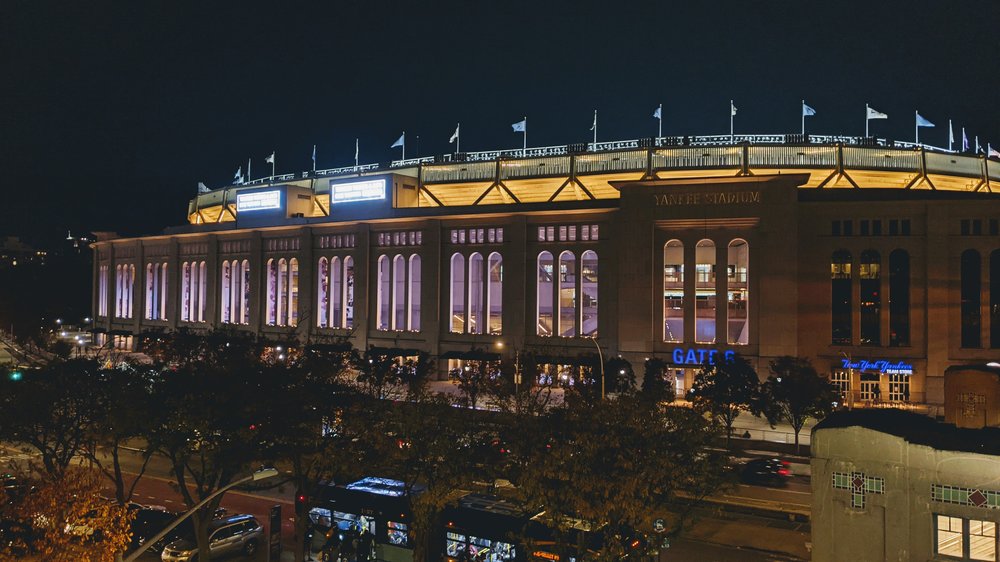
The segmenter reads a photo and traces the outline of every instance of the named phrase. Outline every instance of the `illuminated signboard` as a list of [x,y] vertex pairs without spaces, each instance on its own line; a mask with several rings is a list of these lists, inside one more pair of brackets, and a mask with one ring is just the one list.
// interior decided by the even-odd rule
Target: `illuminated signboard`
[[371,180],[343,183],[331,184],[330,193],[330,198],[331,204],[346,203],[350,202],[385,199],[386,195],[386,179]]
[[[680,365],[714,365],[720,354],[717,350],[711,349],[683,348],[678,347],[673,350],[672,355],[673,363]],[[728,350],[721,354],[725,362],[732,362],[735,357],[735,352]]]
[[279,209],[282,207],[281,200],[282,199],[280,190],[244,193],[237,193],[237,212],[243,212],[264,210]]
[[907,364],[901,361],[894,362],[887,360],[877,360],[873,361],[863,360],[851,361],[847,359],[841,359],[843,368],[847,369],[863,371],[873,371],[888,375],[896,374],[909,376],[913,374],[914,370],[912,364]]

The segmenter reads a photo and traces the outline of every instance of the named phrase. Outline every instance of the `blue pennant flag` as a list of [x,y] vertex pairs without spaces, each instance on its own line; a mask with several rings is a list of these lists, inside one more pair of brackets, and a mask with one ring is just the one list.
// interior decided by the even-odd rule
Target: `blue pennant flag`
[[805,116],[812,116],[816,115],[816,110],[803,102],[802,107],[802,115]]
[[919,113],[916,113],[916,125],[919,127],[934,127],[935,125],[926,119],[919,115]]

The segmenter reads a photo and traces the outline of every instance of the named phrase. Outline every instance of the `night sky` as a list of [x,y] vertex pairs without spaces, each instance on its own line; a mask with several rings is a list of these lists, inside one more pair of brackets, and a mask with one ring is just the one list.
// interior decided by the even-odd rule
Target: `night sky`
[[593,110],[599,109],[599,141],[655,136],[654,107],[664,103],[664,135],[728,133],[728,100],[736,100],[736,133],[798,133],[802,98],[819,112],[806,121],[811,133],[863,134],[865,102],[890,116],[887,121],[872,121],[872,134],[912,142],[915,108],[938,127],[921,130],[921,141],[946,147],[948,118],[984,143],[1000,144],[1000,1],[886,2],[723,1],[707,2],[323,2],[312,8],[287,3],[67,2],[16,0],[5,4],[0,22],[0,190],[0,232],[40,239],[65,236],[65,229],[145,234],[184,222],[186,205],[201,180],[213,188],[230,182],[236,168],[252,157],[255,178],[265,173],[264,157],[276,149],[278,173],[309,170],[312,145],[317,143],[319,168],[353,164],[354,137],[360,137],[361,162],[385,162],[400,155],[388,147],[405,129],[408,157],[449,152],[448,138],[460,120],[463,151],[520,147],[521,138],[509,125],[527,115],[529,147],[588,141]]

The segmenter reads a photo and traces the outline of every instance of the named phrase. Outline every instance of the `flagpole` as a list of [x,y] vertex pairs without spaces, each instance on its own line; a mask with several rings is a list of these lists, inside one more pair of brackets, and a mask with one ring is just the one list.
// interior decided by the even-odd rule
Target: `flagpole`
[[953,146],[953,136],[952,121],[953,120],[949,119],[949,131],[948,150],[952,152]]
[[248,157],[248,167],[247,178],[247,182],[250,182],[251,178],[251,158]]
[[526,128],[527,130],[526,123],[526,116],[524,116],[523,119],[524,124],[523,133],[523,140],[522,157],[526,155]]
[[658,128],[658,138],[662,138],[662,103],[660,103],[659,106]]
[[460,123],[458,123],[456,129],[456,152],[460,153],[461,152],[460,147]]
[[314,143],[313,149],[313,153],[312,158],[313,166],[312,170],[315,174],[316,168],[316,146]]
[[359,165],[359,159],[358,161],[359,155],[359,140],[360,139],[356,138],[355,162],[355,167],[356,169]]
[[805,107],[804,98],[801,103],[802,103],[801,112],[802,113],[801,120],[801,133],[804,137],[805,110]]
[[594,112],[593,133],[593,142],[594,148],[592,149],[596,152],[597,148],[596,146],[597,142],[596,137],[597,139],[597,111],[596,108]]
[[919,127],[918,110],[915,110],[915,144],[919,146]]
[[402,151],[402,155],[401,159],[405,161],[405,130],[402,135],[402,147],[401,145]]
[[733,100],[731,100],[730,115],[730,142],[732,145],[734,140],[733,129],[733,109],[734,105]]
[[869,138],[869,117],[870,113],[869,106],[866,102],[866,110],[865,115],[866,113],[865,132],[865,138]]

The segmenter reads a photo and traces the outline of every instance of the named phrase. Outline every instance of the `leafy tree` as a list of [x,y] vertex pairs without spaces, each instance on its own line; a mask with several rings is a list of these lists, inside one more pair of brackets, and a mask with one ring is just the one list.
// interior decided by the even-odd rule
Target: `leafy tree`
[[606,387],[606,393],[634,393],[636,386],[635,374],[630,362],[622,358],[614,357],[608,360],[605,365]]
[[356,381],[364,393],[374,398],[382,400],[390,398],[403,383],[402,372],[398,367],[398,355],[392,353],[387,350],[371,346],[361,354],[354,352],[352,362],[357,374]]
[[770,376],[761,386],[760,396],[753,409],[755,414],[763,414],[772,426],[781,421],[789,423],[794,430],[796,451],[799,451],[799,434],[808,418],[821,419],[832,411],[834,401],[838,399],[838,389],[824,377],[818,374],[808,359],[799,357],[783,356],[770,362]]
[[639,398],[649,401],[658,403],[665,401],[673,401],[674,397],[673,388],[669,385],[665,375],[667,368],[667,363],[663,360],[657,357],[649,357],[644,364],[644,372],[642,386],[639,393]]
[[[499,361],[469,360],[462,368],[457,370],[455,377],[458,389],[462,396],[467,407],[475,409],[480,402],[481,396],[490,394],[490,388],[500,384],[501,375],[501,366]],[[472,348],[471,353],[484,354],[483,350]]]
[[[100,476],[84,469],[69,469],[54,479],[47,478],[35,481],[31,488],[11,502],[0,504],[0,517],[9,529],[18,528],[24,532],[5,536],[5,540],[0,542],[0,560],[30,560],[34,554],[40,560],[59,562],[110,562],[127,549],[130,538],[130,523],[133,516],[126,507],[109,502],[101,496]],[[26,483],[31,482],[26,474],[21,474]]]
[[90,430],[94,425],[97,407],[95,394],[89,388],[100,369],[96,362],[84,359],[75,359],[70,361],[55,363],[39,369],[25,372],[21,380],[10,380],[9,376],[0,380],[0,434],[3,438],[38,451],[41,459],[41,471],[51,480],[60,480],[88,442]]
[[726,430],[726,445],[729,446],[733,424],[740,414],[751,409],[758,399],[760,383],[757,373],[745,358],[736,355],[732,360],[713,365],[704,365],[696,374],[687,396],[697,411],[710,414],[713,419],[722,423]]

